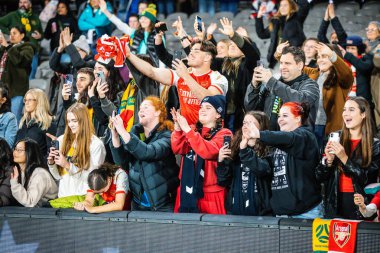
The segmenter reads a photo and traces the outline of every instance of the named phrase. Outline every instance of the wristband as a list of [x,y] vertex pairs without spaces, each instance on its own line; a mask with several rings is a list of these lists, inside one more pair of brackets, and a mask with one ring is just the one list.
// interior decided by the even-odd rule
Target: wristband
[[187,36],[183,36],[180,40],[182,43],[185,39],[189,39],[188,38]]

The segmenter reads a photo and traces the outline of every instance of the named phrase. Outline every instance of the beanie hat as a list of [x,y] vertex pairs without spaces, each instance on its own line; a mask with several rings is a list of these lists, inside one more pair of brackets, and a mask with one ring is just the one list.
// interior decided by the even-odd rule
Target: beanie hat
[[350,35],[352,36],[348,36],[346,40],[346,44],[344,45],[349,46],[356,46],[358,47],[363,45],[363,41],[361,37],[357,35]]
[[207,96],[202,100],[201,104],[205,102],[206,102],[212,105],[215,109],[221,116],[222,120],[224,118],[225,108],[226,103],[226,99],[224,95],[216,95],[214,96]]
[[140,16],[141,18],[142,16],[146,17],[152,21],[150,22],[156,23],[157,17],[156,19],[157,14],[156,5],[154,4],[149,4],[147,8],[144,10]]
[[78,40],[74,41],[73,44],[76,47],[82,50],[87,53],[88,56],[90,53],[90,48],[86,38],[84,35],[81,35]]

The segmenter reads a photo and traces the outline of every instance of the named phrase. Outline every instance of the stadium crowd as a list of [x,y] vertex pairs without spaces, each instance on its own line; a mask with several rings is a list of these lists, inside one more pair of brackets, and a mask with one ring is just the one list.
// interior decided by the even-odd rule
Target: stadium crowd
[[[368,26],[357,34],[338,18],[340,4],[323,3],[323,11],[318,12],[312,0],[253,0],[251,10],[238,13],[239,1],[198,1],[198,12],[192,14],[174,13],[174,1],[119,1],[115,4],[105,0],[73,1],[46,1],[41,13],[34,12],[31,0],[19,0],[18,7],[0,18],[0,206],[72,208],[93,213],[128,210],[290,217],[298,218],[337,217],[359,220],[377,220],[380,203],[380,142],[378,138],[380,123],[380,40],[379,3],[369,2],[356,9],[356,14],[365,13],[365,5],[378,10],[364,18]],[[309,37],[311,25],[304,23],[311,18],[319,22],[312,24],[315,35]]]

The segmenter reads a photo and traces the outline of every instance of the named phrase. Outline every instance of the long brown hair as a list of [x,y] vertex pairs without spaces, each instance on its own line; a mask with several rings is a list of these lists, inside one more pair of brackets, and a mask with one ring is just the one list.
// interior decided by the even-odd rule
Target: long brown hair
[[[94,128],[89,118],[88,109],[84,104],[80,103],[74,103],[67,111],[65,120],[66,126],[62,146],[62,154],[67,155],[70,149],[75,141],[75,153],[73,154],[72,161],[79,169],[78,173],[79,172],[88,169],[90,165],[90,146],[92,137],[94,134]],[[73,134],[71,130],[68,125],[67,117],[68,113],[73,113],[75,117],[78,121],[78,129],[77,134]]]
[[[287,1],[289,4],[289,12],[286,17],[286,21],[287,20],[298,11],[298,6],[296,2],[292,0],[280,0],[279,3],[281,3],[281,1]],[[281,16],[280,10],[279,12],[278,10],[276,14],[274,14],[273,18],[280,18]]]
[[[260,127],[259,128],[260,131],[269,129],[269,120],[267,116],[263,112],[259,111],[249,111],[244,115],[250,115],[254,117],[259,123]],[[239,155],[240,147],[240,143],[242,140],[242,129],[240,129],[235,133],[234,137],[231,142],[231,158],[234,159]],[[267,153],[267,149],[266,145],[261,142],[260,140],[256,140],[256,142],[254,148],[253,148],[259,157],[264,157]]]
[[[365,114],[364,118],[361,125],[361,131],[362,135],[360,148],[356,154],[357,156],[361,155],[362,158],[361,165],[364,168],[369,166],[372,160],[372,151],[374,136],[374,127],[369,104],[365,98],[361,97],[351,97],[347,99],[347,101],[351,100],[358,104],[360,112]],[[351,149],[351,136],[349,130],[343,122],[342,134],[341,139],[341,143],[343,146],[348,157],[351,157],[352,154]]]
[[159,121],[160,127],[159,125],[158,131],[162,131],[166,129],[173,132],[174,128],[173,122],[167,119],[167,113],[165,105],[158,97],[154,96],[149,96],[145,98],[144,101],[150,101],[155,109],[156,111],[160,111]]

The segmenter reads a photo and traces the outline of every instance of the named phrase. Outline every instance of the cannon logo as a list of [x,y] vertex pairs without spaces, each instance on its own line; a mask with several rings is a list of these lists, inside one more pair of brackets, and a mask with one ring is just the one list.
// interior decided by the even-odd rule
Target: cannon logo
[[339,247],[342,248],[346,245],[349,240],[351,236],[351,224],[344,222],[337,222],[334,224],[333,231],[333,236],[334,240]]

